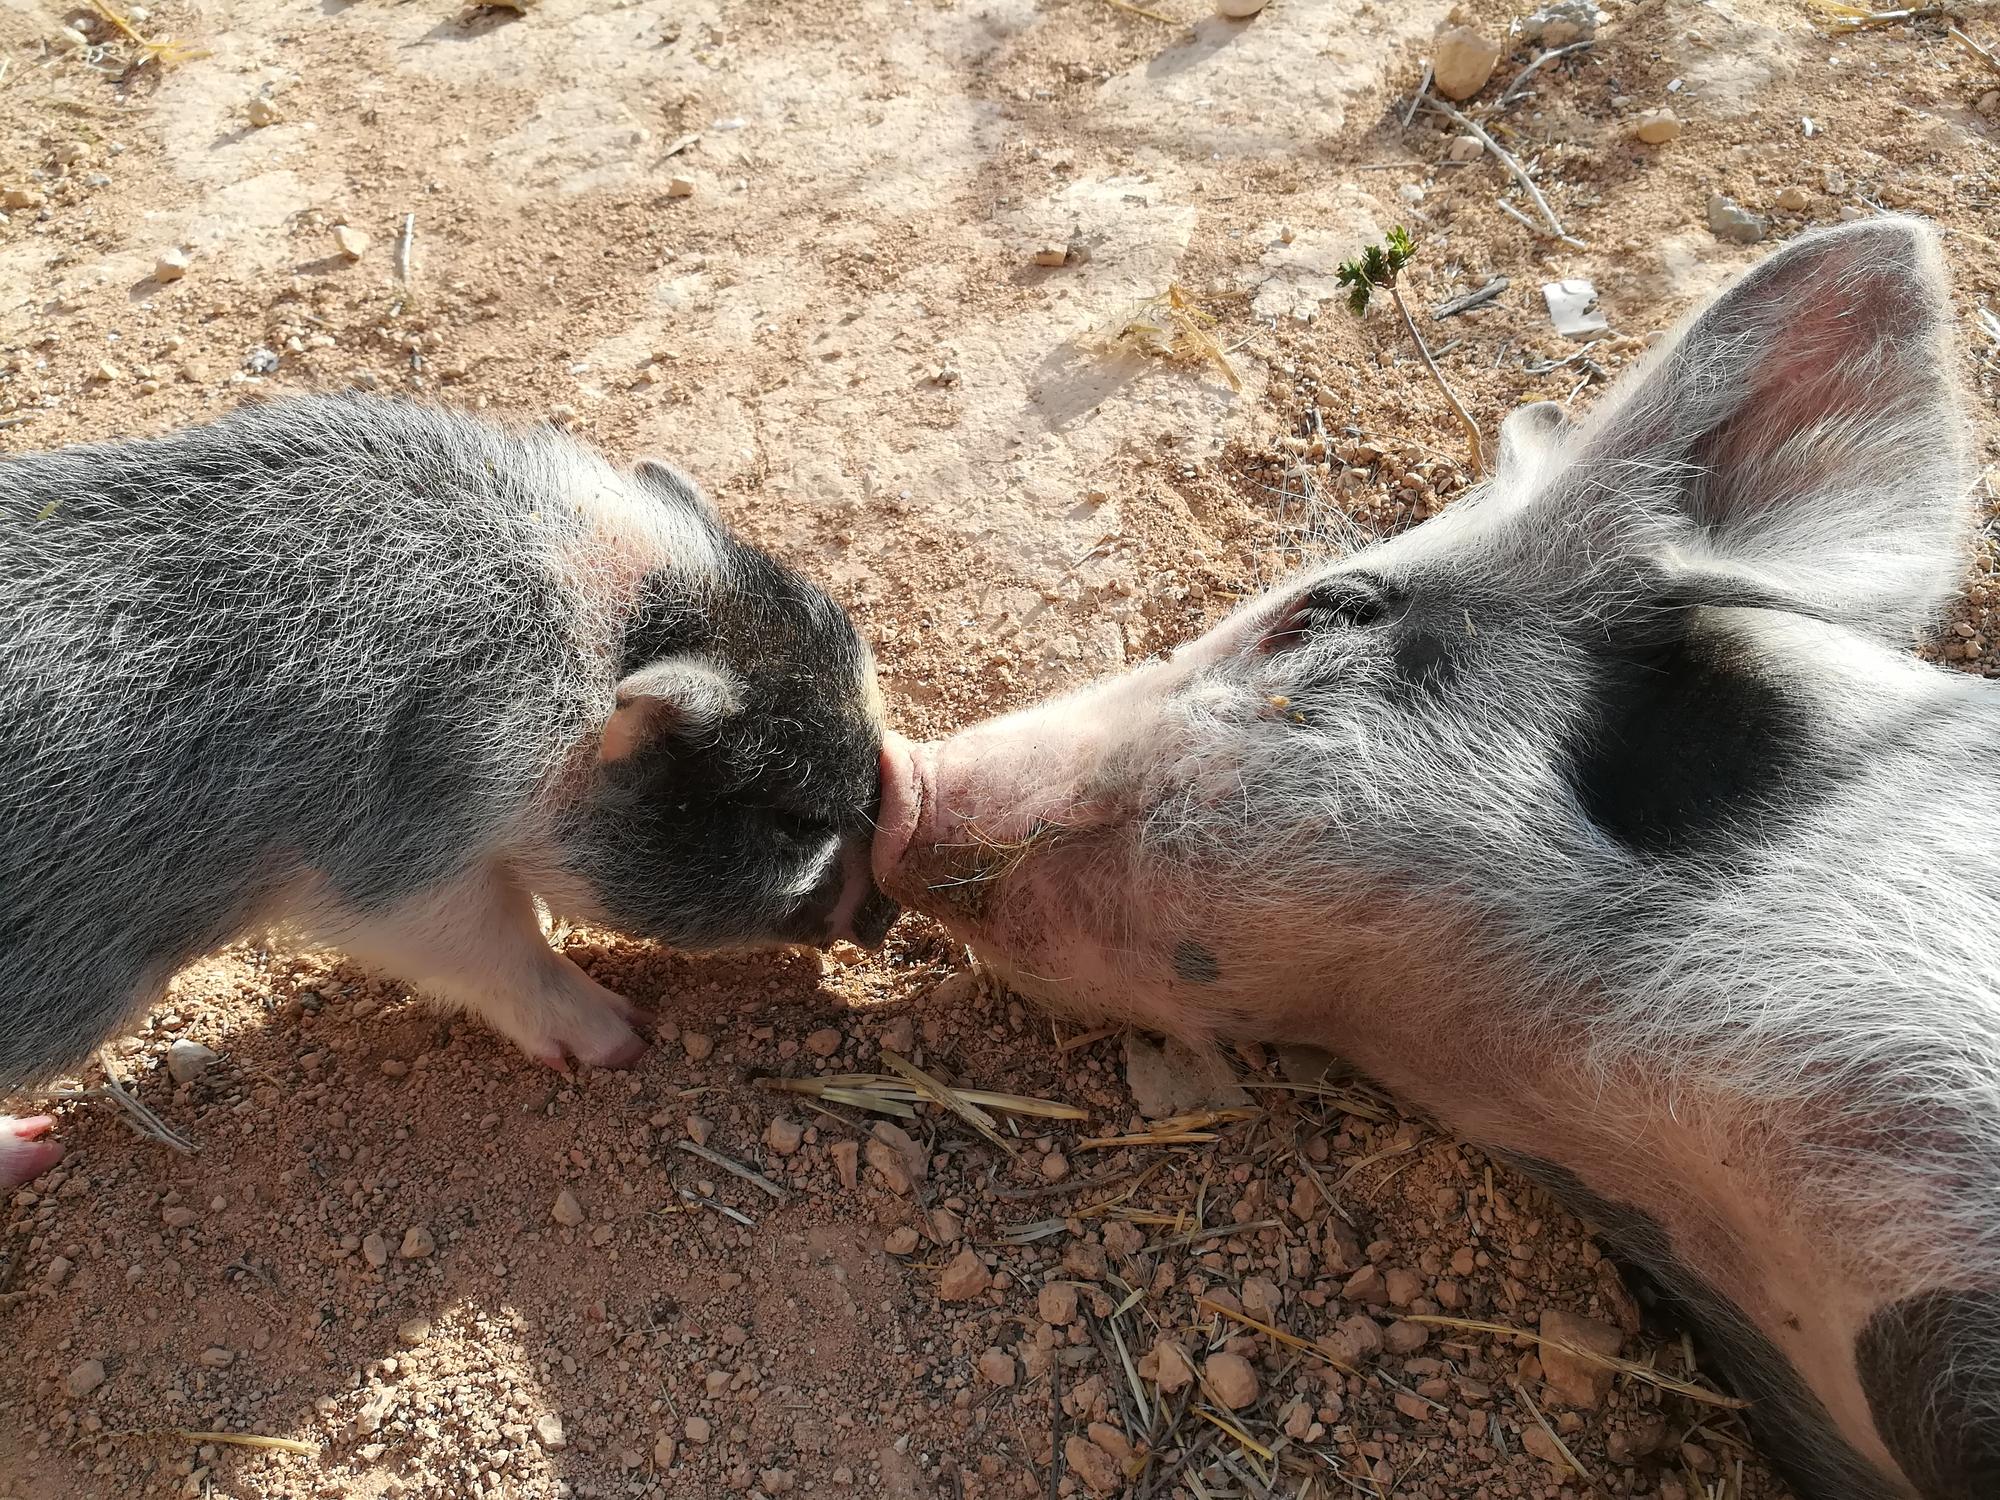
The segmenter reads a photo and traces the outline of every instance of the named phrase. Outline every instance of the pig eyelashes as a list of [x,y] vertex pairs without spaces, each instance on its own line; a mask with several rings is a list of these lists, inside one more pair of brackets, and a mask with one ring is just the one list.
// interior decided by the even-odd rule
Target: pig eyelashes
[[1270,655],[1305,643],[1315,636],[1337,630],[1366,628],[1383,624],[1390,616],[1393,601],[1381,582],[1361,574],[1345,574],[1320,581],[1288,603],[1260,640],[1259,649]]

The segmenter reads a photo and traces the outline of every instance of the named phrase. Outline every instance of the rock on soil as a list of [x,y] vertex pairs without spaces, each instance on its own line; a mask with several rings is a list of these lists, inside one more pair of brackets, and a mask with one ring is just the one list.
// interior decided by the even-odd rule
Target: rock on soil
[[1195,1049],[1173,1039],[1157,1045],[1133,1033],[1125,1038],[1126,1079],[1139,1113],[1146,1119],[1166,1118],[1207,1108],[1239,1107],[1249,1102],[1249,1095],[1238,1085],[1227,1061],[1214,1048]]
[[176,1085],[185,1085],[198,1081],[216,1060],[217,1055],[210,1049],[198,1043],[184,1039],[175,1041],[168,1049],[165,1059],[166,1071]]
[[1683,126],[1675,113],[1670,107],[1643,111],[1634,121],[1633,134],[1642,143],[1658,145],[1671,141],[1680,135]]
[[1162,1391],[1172,1395],[1186,1387],[1193,1378],[1193,1368],[1189,1357],[1179,1344],[1162,1338],[1141,1361],[1141,1372],[1157,1383]]
[[1064,1455],[1068,1467],[1094,1495],[1108,1496],[1117,1492],[1123,1485],[1123,1475],[1115,1457],[1083,1435],[1072,1435],[1065,1440]]
[[81,1399],[96,1390],[106,1380],[106,1371],[102,1362],[95,1359],[88,1359],[74,1367],[67,1378],[66,1387],[72,1398]]
[[1438,33],[1434,44],[1433,85],[1439,93],[1454,101],[1463,101],[1472,97],[1490,80],[1502,55],[1500,46],[1472,27],[1460,25],[1448,27]]
[[1212,1355],[1205,1362],[1203,1372],[1205,1382],[1216,1398],[1232,1410],[1239,1410],[1254,1403],[1259,1393],[1259,1381],[1254,1366],[1241,1356],[1224,1352]]
[[1570,1406],[1593,1408],[1601,1406],[1613,1388],[1616,1373],[1602,1363],[1557,1347],[1558,1342],[1610,1358],[1621,1354],[1623,1333],[1611,1324],[1550,1307],[1541,1314],[1540,1331],[1545,1341],[1538,1349],[1546,1389],[1554,1396]]
[[1720,195],[1710,195],[1707,206],[1707,222],[1712,232],[1718,239],[1745,245],[1759,243],[1768,232],[1768,222],[1761,216],[1747,210],[1730,198]]
[[1038,1297],[1038,1312],[1044,1322],[1052,1327],[1065,1327],[1075,1320],[1078,1309],[1078,1293],[1075,1287],[1065,1282],[1051,1282],[1041,1288]]
[[991,1273],[974,1250],[967,1248],[959,1253],[945,1268],[940,1277],[938,1291],[939,1300],[950,1302],[967,1301],[984,1293],[992,1284]]
[[558,1225],[574,1228],[585,1222],[585,1213],[577,1199],[571,1191],[564,1189],[557,1196],[552,1206],[551,1216]]
[[1522,18],[1518,24],[1518,33],[1521,39],[1548,49],[1560,48],[1573,42],[1594,37],[1602,17],[1592,0],[1554,0]]
[[765,1145],[775,1154],[781,1157],[793,1156],[804,1142],[805,1128],[799,1121],[787,1116],[773,1117],[767,1126],[763,1137]]

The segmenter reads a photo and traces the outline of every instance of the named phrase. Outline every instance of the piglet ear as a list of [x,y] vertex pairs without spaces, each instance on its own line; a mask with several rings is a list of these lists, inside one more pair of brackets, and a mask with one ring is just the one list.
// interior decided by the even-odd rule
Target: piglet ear
[[676,467],[659,459],[641,459],[634,467],[634,477],[644,490],[671,505],[699,515],[711,521],[720,519],[712,502],[693,479]]
[[1511,487],[1532,487],[1537,476],[1557,455],[1572,426],[1561,405],[1552,400],[1541,400],[1514,408],[1501,420],[1495,474],[1497,483]]
[[1626,392],[1594,416],[1555,486],[1584,506],[1616,505],[1629,522],[1697,565],[1745,570],[1809,610],[1888,639],[1906,640],[1931,619],[1956,583],[1970,515],[1965,435],[1952,383],[1947,284],[1934,236],[1912,218],[1881,218],[1804,236],[1760,264],[1700,313]]
[[697,738],[710,733],[741,706],[741,690],[733,678],[709,663],[689,658],[674,658],[641,668],[620,681],[616,690],[615,705],[602,730],[599,758],[604,765],[622,763],[667,737]]

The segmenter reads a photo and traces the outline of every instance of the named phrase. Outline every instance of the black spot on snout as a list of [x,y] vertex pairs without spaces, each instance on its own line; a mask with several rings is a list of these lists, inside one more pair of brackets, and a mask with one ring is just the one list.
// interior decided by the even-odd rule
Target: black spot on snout
[[1648,853],[1715,852],[1770,837],[1824,796],[1838,775],[1835,760],[1815,732],[1811,708],[1796,691],[1763,670],[1740,640],[1696,611],[1676,610],[1644,645],[1600,656],[1587,713],[1567,748],[1566,776],[1589,819],[1610,836]]
[[1908,1297],[1875,1313],[1856,1341],[1856,1369],[1882,1440],[1925,1500],[1988,1500],[2000,1494],[2000,1367],[1994,1360],[2000,1345],[2000,1289],[1966,1290],[1940,1289]]
[[1176,946],[1174,953],[1174,968],[1178,977],[1191,983],[1210,985],[1218,982],[1221,975],[1220,966],[1213,952],[1202,944],[1192,939],[1183,939]]
[[[1634,1271],[1634,1290],[1656,1318],[1693,1331],[1702,1363],[1728,1391],[1752,1403],[1743,1414],[1761,1450],[1801,1495],[1842,1500],[1901,1500],[1905,1490],[1870,1464],[1843,1436],[1831,1416],[1775,1342],[1730,1299],[1681,1260],[1666,1227],[1641,1209],[1602,1197],[1568,1167],[1542,1159],[1507,1153],[1504,1159],[1584,1220],[1620,1265]],[[1981,1489],[1924,1491],[1924,1500],[1963,1500],[2000,1493],[1989,1485]],[[1821,1314],[1814,1306],[1792,1308],[1790,1319],[1809,1321]]]

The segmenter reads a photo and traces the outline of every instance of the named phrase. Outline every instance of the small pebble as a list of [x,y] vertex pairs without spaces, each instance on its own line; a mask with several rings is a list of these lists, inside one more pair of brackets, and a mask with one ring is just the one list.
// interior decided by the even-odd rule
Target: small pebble
[[333,233],[337,250],[343,257],[351,262],[360,260],[370,249],[373,240],[365,232],[348,225],[343,224],[335,226]]
[[698,1444],[707,1444],[711,1435],[711,1425],[706,1419],[694,1415],[686,1420],[683,1431],[687,1441]]
[[174,1205],[163,1210],[162,1219],[168,1228],[176,1230],[184,1230],[193,1226],[196,1222],[198,1217],[194,1210],[183,1205]]
[[367,1264],[378,1269],[386,1265],[390,1257],[390,1250],[386,1238],[378,1232],[369,1234],[364,1240],[361,1248]]
[[696,184],[693,179],[685,176],[675,176],[670,179],[667,186],[667,197],[672,198],[687,198],[693,196],[696,190]]
[[66,1384],[69,1395],[73,1398],[80,1399],[87,1396],[101,1386],[106,1378],[105,1368],[100,1360],[90,1359],[80,1363],[69,1373]]
[[1067,249],[1062,247],[1044,246],[1034,251],[1032,259],[1034,264],[1043,267],[1059,267],[1065,264],[1068,258]]
[[1076,1319],[1078,1308],[1078,1288],[1065,1282],[1051,1282],[1041,1288],[1038,1297],[1038,1312],[1044,1322],[1053,1327],[1065,1327]]
[[1264,8],[1269,0],[1215,0],[1215,9],[1217,14],[1227,19],[1244,19],[1255,16]]
[[987,1383],[996,1387],[1012,1387],[1016,1378],[1016,1363],[1013,1356],[1000,1348],[994,1347],[984,1352],[977,1361],[977,1368],[980,1375]]
[[246,116],[253,127],[262,128],[275,124],[283,119],[283,114],[273,101],[262,96],[251,99],[246,107]]
[[416,1317],[405,1321],[398,1326],[397,1333],[399,1341],[406,1346],[416,1346],[424,1344],[430,1336],[432,1326],[428,1318]]
[[1642,143],[1654,145],[1667,143],[1677,138],[1682,129],[1682,124],[1672,109],[1659,108],[1642,112],[1634,121],[1633,134]]
[[1061,1153],[1052,1151],[1043,1157],[1040,1163],[1040,1172],[1045,1181],[1052,1183],[1061,1181],[1069,1175],[1069,1163]]
[[1448,99],[1459,101],[1470,99],[1491,79],[1501,57],[1500,46],[1473,27],[1459,25],[1446,27],[1436,35],[1433,50],[1433,86]]
[[1711,195],[1707,204],[1707,223],[1717,239],[1743,244],[1754,244],[1764,239],[1769,227],[1768,222],[1760,216],[1743,208],[1733,200],[1721,195]]
[[967,1301],[982,1295],[992,1284],[992,1275],[974,1250],[967,1248],[959,1253],[945,1268],[940,1277],[938,1292],[939,1299],[948,1302]]
[[1255,1403],[1259,1390],[1258,1377],[1253,1366],[1241,1356],[1224,1352],[1212,1355],[1205,1361],[1203,1368],[1204,1380],[1217,1399],[1232,1410],[1239,1410]]
[[1083,1435],[1071,1435],[1065,1441],[1063,1451],[1067,1466],[1092,1494],[1100,1496],[1114,1495],[1124,1488],[1124,1476],[1112,1455]]
[[52,1288],[59,1286],[67,1279],[73,1268],[73,1263],[66,1256],[58,1255],[51,1259],[44,1273],[44,1284]]
[[1152,1365],[1152,1377],[1163,1392],[1172,1394],[1186,1387],[1194,1378],[1193,1368],[1186,1352],[1176,1343],[1162,1338],[1145,1359]]
[[763,1137],[765,1145],[775,1154],[781,1157],[789,1157],[798,1151],[804,1140],[805,1128],[800,1122],[788,1116],[773,1117],[767,1126]]
[[153,275],[156,282],[170,283],[181,279],[191,267],[191,258],[187,252],[177,247],[163,251],[156,261]]
[[891,1231],[884,1239],[884,1250],[891,1255],[906,1256],[914,1252],[918,1247],[920,1240],[918,1233],[914,1228],[903,1226]]
[[1467,135],[1454,136],[1447,149],[1447,157],[1452,163],[1467,163],[1479,159],[1485,149],[1484,144],[1477,136]]
[[536,1417],[532,1424],[534,1435],[544,1449],[550,1451],[559,1451],[566,1447],[566,1437],[563,1424],[558,1414],[549,1413]]
[[814,1031],[807,1036],[804,1043],[806,1050],[815,1057],[829,1058],[839,1051],[843,1040],[841,1032],[833,1028],[822,1028]]
[[1810,197],[1803,188],[1793,185],[1781,189],[1776,198],[1777,208],[1790,213],[1804,213],[1810,205]]
[[584,1222],[584,1211],[575,1196],[568,1189],[560,1191],[551,1209],[551,1216],[557,1223],[566,1227],[578,1227]]
[[408,1260],[428,1258],[436,1248],[433,1234],[425,1226],[412,1226],[407,1230],[400,1247],[399,1253],[402,1258]]
[[714,1040],[706,1034],[693,1032],[683,1032],[681,1039],[685,1053],[692,1061],[703,1061],[710,1057],[714,1050]]
[[203,1350],[199,1357],[200,1363],[207,1367],[217,1369],[227,1368],[235,1362],[236,1356],[234,1352],[222,1346],[211,1346]]

